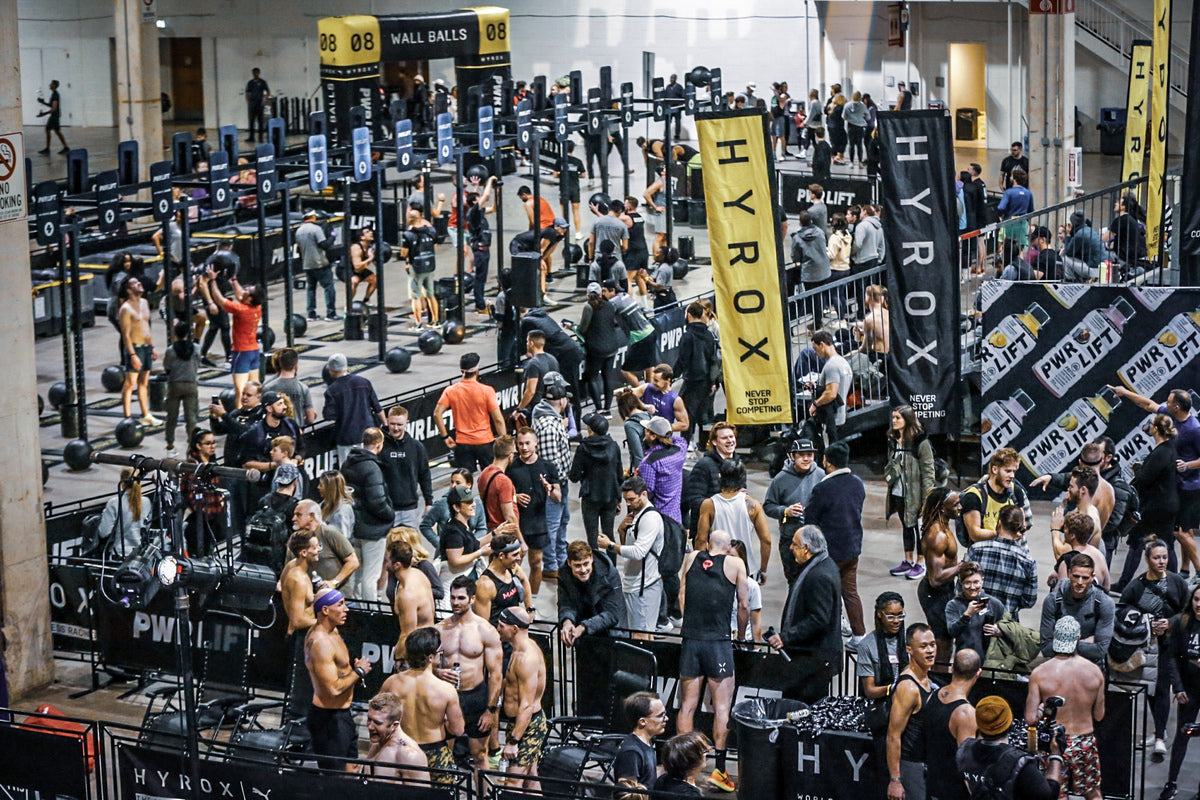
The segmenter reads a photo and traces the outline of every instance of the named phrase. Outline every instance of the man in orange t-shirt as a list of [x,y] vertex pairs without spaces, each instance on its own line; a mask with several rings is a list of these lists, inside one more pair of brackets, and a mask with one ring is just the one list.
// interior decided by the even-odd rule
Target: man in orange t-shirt
[[[461,381],[445,388],[435,407],[434,420],[446,444],[452,451],[452,460],[455,466],[468,469],[477,474],[493,461],[492,445],[496,435],[504,433],[505,425],[494,388],[478,381],[479,354],[469,351],[460,358]],[[455,434],[449,433],[444,417],[446,409],[452,412]]]
[[529,222],[529,229],[534,230],[540,230],[552,224],[556,217],[552,207],[544,195],[539,196],[540,203],[538,207],[540,211],[535,220],[535,212],[533,200],[534,196],[532,190],[527,186],[521,186],[518,191],[518,196],[524,205]]

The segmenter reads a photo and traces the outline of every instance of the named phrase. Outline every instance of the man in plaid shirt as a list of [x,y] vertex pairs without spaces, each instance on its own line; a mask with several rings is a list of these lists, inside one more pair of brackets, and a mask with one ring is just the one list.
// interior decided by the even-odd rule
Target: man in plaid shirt
[[983,579],[985,592],[1000,601],[1016,619],[1020,609],[1033,607],[1037,600],[1037,563],[1021,540],[1025,529],[1025,514],[1021,506],[1009,505],[1001,509],[997,517],[997,538],[974,543],[967,552],[967,560],[978,563]]
[[565,414],[572,397],[565,378],[558,372],[548,372],[543,378],[545,386],[543,398],[534,408],[531,414],[531,425],[537,436],[537,449],[540,456],[555,466],[560,477],[561,498],[558,502],[548,497],[546,504],[547,529],[549,541],[544,551],[542,576],[544,580],[557,581],[557,570],[566,564],[566,539],[569,520],[569,483],[567,479],[571,464],[569,436]]

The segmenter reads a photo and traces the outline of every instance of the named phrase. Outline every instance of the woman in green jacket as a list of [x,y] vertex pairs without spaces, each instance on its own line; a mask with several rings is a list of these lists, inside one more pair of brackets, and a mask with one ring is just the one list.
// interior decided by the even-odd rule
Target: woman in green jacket
[[886,517],[890,519],[893,513],[898,514],[902,524],[904,559],[889,571],[891,575],[918,581],[926,572],[918,549],[920,513],[924,501],[935,486],[934,450],[912,408],[906,404],[892,411],[892,424],[889,433],[889,459],[884,471],[887,484]]

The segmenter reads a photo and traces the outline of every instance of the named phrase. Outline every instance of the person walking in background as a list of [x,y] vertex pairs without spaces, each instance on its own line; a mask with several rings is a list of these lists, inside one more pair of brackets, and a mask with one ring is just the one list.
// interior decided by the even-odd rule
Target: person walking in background
[[257,122],[257,133],[259,142],[263,141],[266,131],[265,112],[265,104],[270,98],[270,91],[267,82],[261,78],[260,68],[252,68],[252,77],[247,83],[245,89],[245,96],[248,113],[248,133],[247,142],[254,142]]
[[38,117],[44,116],[48,117],[45,127],[45,147],[38,152],[42,155],[50,155],[51,133],[56,134],[62,145],[59,153],[64,155],[70,152],[70,148],[67,143],[61,130],[61,99],[58,90],[60,83],[56,80],[52,80],[49,85],[51,92],[49,100],[43,99],[40,95],[40,89],[37,100],[40,104],[46,106],[45,110],[38,112]]
[[603,414],[591,413],[582,418],[589,434],[580,443],[576,450],[568,477],[580,485],[580,504],[588,543],[594,550],[597,546],[597,537],[600,532],[612,539],[614,520],[621,501],[620,487],[623,477],[620,448],[609,435],[609,422]]
[[360,444],[365,430],[377,424],[386,425],[386,419],[373,386],[364,376],[349,373],[348,360],[344,354],[336,353],[327,360],[326,366],[333,380],[326,389],[322,414],[324,419],[333,420],[334,438],[338,453],[339,465],[343,464],[351,448]]
[[163,362],[167,377],[167,394],[165,402],[165,428],[166,448],[168,452],[175,451],[175,433],[180,403],[183,405],[186,435],[189,439],[198,425],[198,400],[197,370],[199,366],[199,357],[195,343],[191,337],[191,325],[183,320],[176,322],[174,328],[175,342],[167,349]]

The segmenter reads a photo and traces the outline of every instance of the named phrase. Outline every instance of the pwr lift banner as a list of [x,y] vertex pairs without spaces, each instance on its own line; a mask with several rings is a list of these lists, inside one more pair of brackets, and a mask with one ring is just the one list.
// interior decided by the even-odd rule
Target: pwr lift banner
[[960,352],[957,235],[953,157],[949,117],[943,111],[884,112],[879,115],[883,221],[891,318],[889,388],[894,406],[909,404],[928,433],[949,433],[958,429]]
[[1164,404],[1170,390],[1200,388],[1200,289],[1141,288],[992,281],[984,284],[983,298],[981,451],[985,462],[998,448],[1011,447],[1021,452],[1021,481],[1073,467],[1083,446],[1101,436],[1111,436],[1128,479],[1132,462],[1142,460],[1153,447],[1153,441],[1141,428],[1152,415],[1107,387],[1122,386]]
[[793,387],[790,375],[787,332],[782,294],[782,253],[775,213],[774,165],[768,141],[766,115],[758,111],[733,111],[697,115],[697,130],[702,160],[717,312],[722,324],[721,345],[728,419],[737,424],[791,423],[793,419]]

